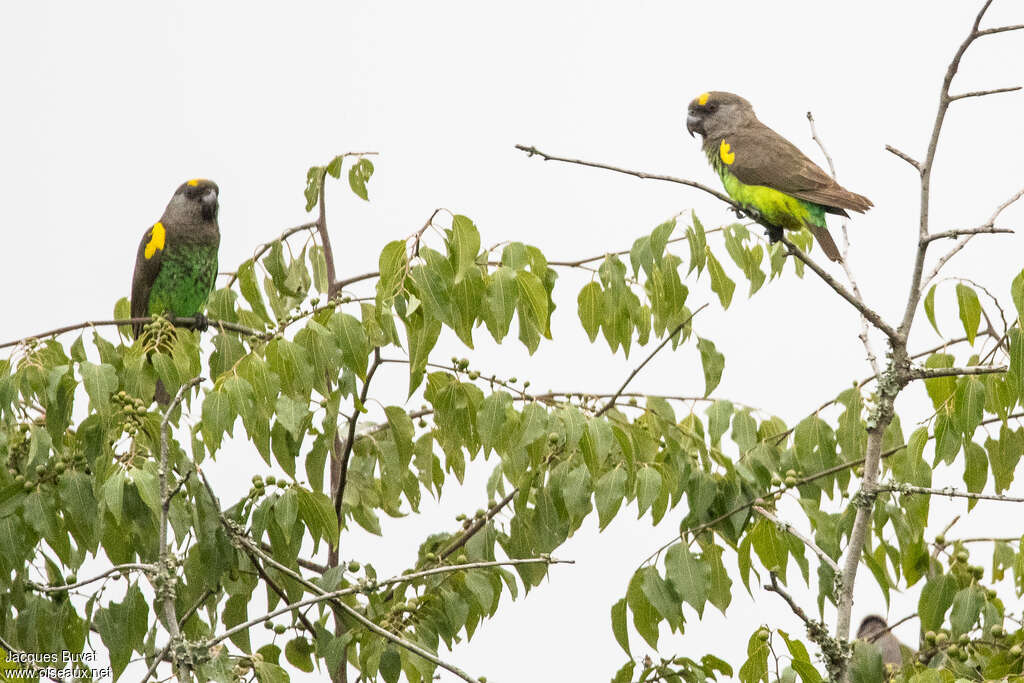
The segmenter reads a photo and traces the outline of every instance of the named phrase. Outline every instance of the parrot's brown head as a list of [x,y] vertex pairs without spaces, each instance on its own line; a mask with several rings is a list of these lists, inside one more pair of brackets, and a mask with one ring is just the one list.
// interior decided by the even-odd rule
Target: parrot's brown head
[[756,119],[751,105],[746,99],[731,93],[720,91],[710,91],[700,95],[690,102],[687,112],[686,126],[691,135],[698,133],[705,138],[720,138]]
[[210,180],[197,178],[187,181],[179,186],[169,203],[164,214],[164,223],[168,220],[177,221],[184,224],[215,220],[218,213],[218,206],[219,189],[216,183]]

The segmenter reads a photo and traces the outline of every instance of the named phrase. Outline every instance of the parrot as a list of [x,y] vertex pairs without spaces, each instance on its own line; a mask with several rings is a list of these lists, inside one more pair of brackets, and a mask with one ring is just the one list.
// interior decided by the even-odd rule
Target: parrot
[[728,195],[742,207],[769,226],[769,238],[773,243],[781,237],[783,229],[791,230],[810,229],[826,256],[834,262],[841,261],[840,252],[827,229],[825,213],[848,216],[846,209],[862,213],[874,206],[868,198],[846,190],[795,146],[759,120],[747,100],[730,92],[712,91],[701,94],[689,103],[685,126],[690,134],[699,133],[703,140],[703,149],[711,165],[718,174]]
[[887,631],[888,627],[886,620],[882,617],[877,615],[868,615],[862,621],[857,632],[857,639],[872,643],[882,655],[883,663],[888,667],[898,668],[902,666],[903,659],[902,655],[901,644],[891,632]]
[[[213,288],[218,268],[219,228],[217,219],[219,207],[219,188],[214,181],[196,178],[182,183],[172,196],[160,220],[145,230],[138,248],[131,288],[130,309],[133,318],[165,314],[176,317],[195,317],[195,327],[201,330],[207,327],[203,310]],[[157,402],[166,403],[169,399],[158,381]],[[142,335],[143,323],[134,323],[133,334],[136,339]]]

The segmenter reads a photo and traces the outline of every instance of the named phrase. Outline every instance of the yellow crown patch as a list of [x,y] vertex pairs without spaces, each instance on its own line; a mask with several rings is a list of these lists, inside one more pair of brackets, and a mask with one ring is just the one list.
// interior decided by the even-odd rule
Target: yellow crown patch
[[187,185],[195,187],[196,186],[205,179],[199,178],[195,178],[187,181]]
[[710,92],[705,92],[698,96],[697,101],[699,106],[704,106],[707,102],[710,96]]
[[726,165],[730,165],[734,163],[736,154],[731,151],[731,146],[724,139],[721,140],[719,152],[720,158]]
[[157,222],[152,227],[150,233],[150,241],[145,245],[144,255],[145,259],[149,260],[153,257],[157,250],[163,250],[165,243],[166,234],[165,229],[161,222]]

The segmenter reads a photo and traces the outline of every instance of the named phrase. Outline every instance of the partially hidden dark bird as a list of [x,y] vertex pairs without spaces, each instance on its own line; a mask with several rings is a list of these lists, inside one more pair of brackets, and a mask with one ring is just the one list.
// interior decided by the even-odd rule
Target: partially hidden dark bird
[[900,641],[887,629],[889,628],[885,619],[877,615],[869,615],[862,620],[857,632],[857,639],[871,643],[880,651],[885,667],[901,668],[903,660]]
[[[132,282],[130,309],[133,318],[164,314],[176,317],[195,317],[199,329],[205,328],[204,307],[213,288],[218,267],[219,229],[217,218],[219,207],[219,188],[212,180],[192,179],[178,186],[159,221],[146,230],[139,245]],[[144,325],[136,322],[133,326],[134,337],[140,338]],[[158,383],[157,398],[161,403],[161,388]]]
[[846,190],[795,146],[759,120],[747,100],[730,92],[713,91],[703,93],[689,103],[685,125],[691,136],[697,132],[703,137],[703,149],[714,170],[718,173],[728,195],[745,210],[754,214],[769,226],[769,239],[777,242],[783,231],[809,228],[828,258],[837,262],[841,260],[840,252],[827,229],[825,217],[827,213],[848,216],[847,211],[864,212],[874,205],[867,197]]

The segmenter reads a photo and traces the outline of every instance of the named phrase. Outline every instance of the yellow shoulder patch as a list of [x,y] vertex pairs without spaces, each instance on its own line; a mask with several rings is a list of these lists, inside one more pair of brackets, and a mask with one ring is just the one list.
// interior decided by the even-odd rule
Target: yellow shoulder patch
[[699,106],[704,106],[707,102],[710,96],[710,92],[705,92],[698,96],[697,101]]
[[199,178],[195,178],[187,181],[187,185],[195,187],[196,186],[205,179]]
[[161,222],[157,222],[152,227],[150,233],[150,239],[145,248],[144,253],[144,257],[148,260],[153,257],[157,250],[163,250],[166,236],[165,229]]
[[719,155],[721,160],[727,165],[733,164],[735,160],[735,154],[731,150],[731,146],[723,138],[720,144]]

